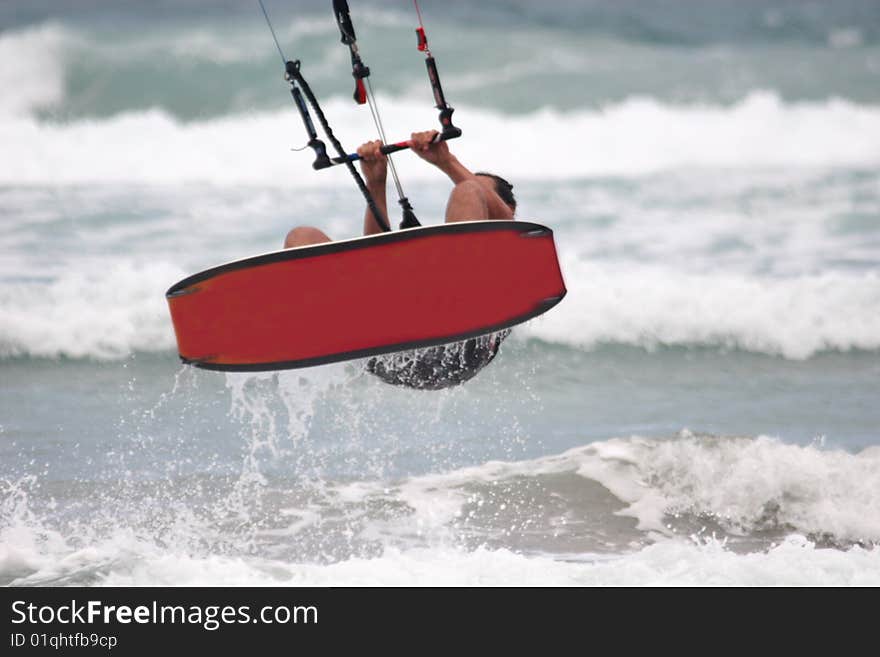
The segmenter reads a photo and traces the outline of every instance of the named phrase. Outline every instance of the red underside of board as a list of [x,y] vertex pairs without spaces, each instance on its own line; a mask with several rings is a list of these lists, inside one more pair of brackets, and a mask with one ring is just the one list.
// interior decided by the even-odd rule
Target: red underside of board
[[269,369],[299,367],[451,341],[499,329],[529,319],[557,303],[566,294],[550,230],[536,224],[508,221],[491,221],[440,225],[316,246],[292,249],[232,263],[186,278],[169,290],[168,300],[181,358],[200,366],[215,369]]

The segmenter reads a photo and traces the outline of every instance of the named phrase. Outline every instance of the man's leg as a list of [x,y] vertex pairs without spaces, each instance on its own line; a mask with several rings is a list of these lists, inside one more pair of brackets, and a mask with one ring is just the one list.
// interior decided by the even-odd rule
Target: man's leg
[[323,243],[333,241],[324,233],[316,228],[304,226],[292,229],[287,235],[284,242],[284,249],[289,248]]

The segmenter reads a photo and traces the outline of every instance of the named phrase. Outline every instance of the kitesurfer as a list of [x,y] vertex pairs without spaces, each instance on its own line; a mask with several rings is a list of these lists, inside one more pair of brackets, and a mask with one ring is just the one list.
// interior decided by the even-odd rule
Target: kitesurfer
[[[509,329],[463,341],[371,358],[367,364],[368,371],[388,383],[423,389],[439,389],[457,385],[473,377],[495,357],[503,340],[510,333]],[[411,148],[419,157],[435,166],[448,176],[454,185],[447,204],[445,222],[484,220],[510,220],[514,218],[516,203],[511,184],[499,176],[482,172],[473,173],[452,154],[446,141],[435,141],[437,130],[412,133]],[[371,141],[362,145],[357,151],[368,190],[373,197],[380,212],[387,216],[386,196],[387,158],[380,150],[381,141]],[[324,232],[316,228],[303,226],[292,229],[286,236],[284,248],[307,246],[332,241]],[[364,235],[379,234],[383,230],[368,206],[364,221]]]

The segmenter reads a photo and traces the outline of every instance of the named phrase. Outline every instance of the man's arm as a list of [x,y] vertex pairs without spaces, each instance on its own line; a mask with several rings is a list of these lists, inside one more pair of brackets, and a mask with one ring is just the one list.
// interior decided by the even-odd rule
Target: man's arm
[[[386,193],[387,167],[387,157],[379,150],[382,145],[380,141],[372,141],[364,144],[356,150],[360,157],[361,169],[364,176],[367,188],[374,200],[378,209],[388,220]],[[382,228],[368,205],[365,213],[363,235],[371,235],[383,232]]]
[[436,130],[414,133],[411,137],[412,144],[411,149],[423,159],[434,165],[446,174],[454,184],[477,178],[474,174],[461,163],[451,152],[446,141],[441,141],[436,143],[432,141],[438,133]]
[[494,183],[483,183],[492,179],[477,176],[461,163],[451,152],[446,141],[442,141],[434,143],[433,139],[439,133],[435,130],[416,133],[411,134],[412,145],[411,149],[424,160],[434,165],[449,177],[455,185],[471,180],[478,182],[485,190],[486,201],[490,217],[494,219],[513,219],[514,212],[495,191]]

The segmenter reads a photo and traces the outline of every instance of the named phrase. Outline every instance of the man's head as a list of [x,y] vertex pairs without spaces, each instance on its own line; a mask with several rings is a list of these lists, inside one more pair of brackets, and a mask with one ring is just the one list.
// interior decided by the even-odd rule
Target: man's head
[[516,200],[513,194],[513,185],[503,178],[495,174],[484,172],[477,172],[475,175],[489,183],[500,198],[515,212],[517,204]]

